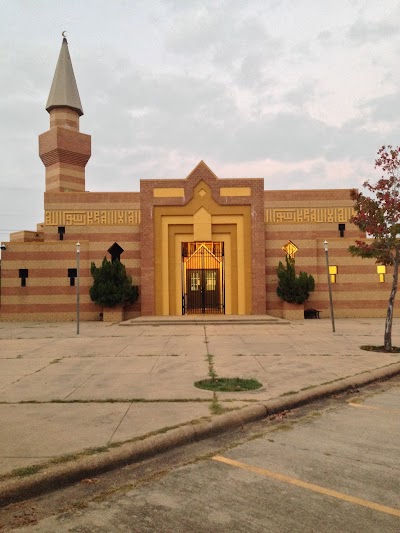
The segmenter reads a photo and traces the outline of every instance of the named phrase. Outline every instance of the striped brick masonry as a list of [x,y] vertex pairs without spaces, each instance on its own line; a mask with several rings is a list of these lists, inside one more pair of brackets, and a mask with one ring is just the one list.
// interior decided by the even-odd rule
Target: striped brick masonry
[[[92,284],[90,266],[93,261],[98,267],[115,244],[122,250],[121,259],[134,283],[139,286],[139,301],[125,310],[125,319],[139,315],[181,314],[188,282],[184,272],[183,252],[189,243],[203,246],[207,241],[224,246],[224,259],[220,268],[226,312],[233,314],[268,314],[279,317],[302,317],[302,310],[286,308],[276,294],[278,263],[286,258],[284,248],[294,251],[297,271],[303,270],[315,278],[316,287],[304,308],[320,310],[322,318],[328,318],[330,313],[326,261],[323,242],[328,239],[330,263],[337,271],[332,287],[335,317],[385,317],[392,276],[391,267],[379,277],[375,261],[352,257],[347,249],[355,240],[365,237],[349,221],[354,211],[349,189],[280,191],[264,191],[264,180],[260,178],[219,179],[202,160],[185,178],[173,179],[141,180],[139,192],[85,192],[85,168],[91,155],[91,136],[79,132],[79,121],[83,111],[65,37],[62,44],[46,108],[50,116],[50,129],[39,137],[39,153],[46,170],[46,184],[44,196],[44,219],[32,230],[13,233],[1,254],[0,321],[73,321],[76,316],[76,290],[73,274],[76,270],[76,243],[80,241],[80,315],[83,320],[98,320],[104,311],[90,300],[89,289]],[[396,302],[394,314],[400,317],[400,301]],[[112,315],[111,320],[120,320],[120,315]]]

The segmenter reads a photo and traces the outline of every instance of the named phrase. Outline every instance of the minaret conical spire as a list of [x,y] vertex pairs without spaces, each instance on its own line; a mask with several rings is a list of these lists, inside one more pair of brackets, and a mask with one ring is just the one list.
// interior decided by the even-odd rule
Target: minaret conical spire
[[46,108],[50,116],[50,129],[39,136],[39,155],[46,168],[46,192],[85,192],[85,167],[91,155],[91,136],[79,132],[79,119],[83,112],[69,53],[67,41],[63,31],[63,40]]
[[83,111],[73,69],[68,47],[67,39],[64,36],[55,72],[46,106],[46,110],[49,112],[53,109],[59,107],[66,107],[75,110],[80,116],[83,115]]

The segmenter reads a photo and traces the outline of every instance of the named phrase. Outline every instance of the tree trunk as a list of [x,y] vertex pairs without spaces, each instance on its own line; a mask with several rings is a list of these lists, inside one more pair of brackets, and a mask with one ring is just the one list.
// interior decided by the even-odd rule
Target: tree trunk
[[394,269],[393,274],[393,278],[392,287],[389,299],[388,304],[387,314],[385,323],[384,346],[385,351],[392,351],[392,330],[393,314],[395,297],[397,292],[400,251],[398,247],[396,250],[395,258],[393,266]]

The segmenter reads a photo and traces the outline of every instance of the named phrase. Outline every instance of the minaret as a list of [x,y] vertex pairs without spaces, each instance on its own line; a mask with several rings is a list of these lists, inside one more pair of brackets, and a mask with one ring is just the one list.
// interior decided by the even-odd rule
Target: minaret
[[46,168],[46,192],[56,192],[85,191],[85,167],[91,155],[91,136],[79,132],[79,117],[83,115],[82,107],[69,53],[67,40],[64,36],[46,108],[50,115],[50,129],[39,136],[39,155]]

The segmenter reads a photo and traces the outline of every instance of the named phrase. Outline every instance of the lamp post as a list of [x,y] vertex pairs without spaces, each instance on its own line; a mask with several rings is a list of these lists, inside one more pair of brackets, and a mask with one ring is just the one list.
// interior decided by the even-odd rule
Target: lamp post
[[324,244],[324,248],[325,252],[327,269],[328,283],[329,294],[330,302],[330,307],[332,326],[332,331],[335,332],[335,323],[334,316],[333,303],[332,294],[331,281],[329,269],[328,243],[326,239],[323,244]]
[[79,242],[77,242],[76,245],[76,262],[77,266],[76,291],[76,321],[77,329],[76,333],[79,334],[80,316],[79,317],[80,307],[80,302],[79,298],[80,296],[79,292],[80,280],[80,246],[81,246]]

